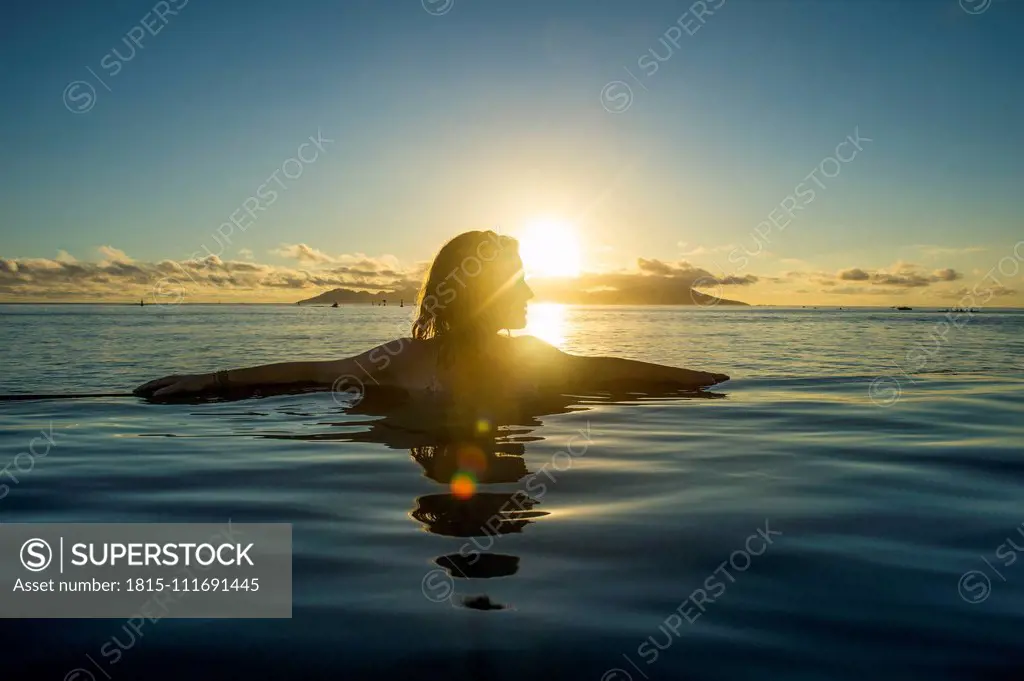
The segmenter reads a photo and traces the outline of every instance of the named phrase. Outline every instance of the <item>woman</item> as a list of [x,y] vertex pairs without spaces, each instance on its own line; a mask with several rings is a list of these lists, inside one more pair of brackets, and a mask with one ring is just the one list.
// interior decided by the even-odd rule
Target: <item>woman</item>
[[159,399],[295,384],[303,384],[358,394],[376,387],[399,388],[412,395],[429,395],[468,404],[478,399],[499,394],[508,397],[528,393],[653,386],[666,386],[693,390],[726,381],[729,376],[612,357],[587,357],[570,355],[535,337],[500,335],[499,331],[525,328],[527,301],[534,296],[525,279],[516,239],[489,231],[472,231],[458,235],[443,246],[435,258],[418,299],[419,310],[410,335],[351,357],[335,361],[279,363],[200,375],[175,375],[151,381],[137,388],[134,394]]

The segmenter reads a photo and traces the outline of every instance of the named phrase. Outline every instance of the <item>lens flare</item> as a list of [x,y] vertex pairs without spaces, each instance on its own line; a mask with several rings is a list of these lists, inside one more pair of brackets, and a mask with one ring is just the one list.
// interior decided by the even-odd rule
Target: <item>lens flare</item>
[[485,472],[487,465],[487,460],[482,450],[478,447],[471,445],[467,445],[457,449],[456,459],[459,472],[467,472],[475,474],[478,476]]
[[462,500],[466,500],[470,498],[475,494],[476,486],[476,481],[473,475],[467,472],[460,472],[452,477],[450,484],[451,493],[457,499]]

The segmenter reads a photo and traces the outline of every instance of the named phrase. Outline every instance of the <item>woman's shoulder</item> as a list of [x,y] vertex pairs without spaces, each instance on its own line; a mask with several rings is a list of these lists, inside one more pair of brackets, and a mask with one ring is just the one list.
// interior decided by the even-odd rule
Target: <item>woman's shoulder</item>
[[431,384],[437,364],[438,346],[436,339],[416,339],[409,337],[402,337],[380,345],[369,351],[367,357],[376,370],[389,377],[388,381],[405,389],[415,391]]
[[386,358],[391,366],[406,368],[420,364],[426,360],[431,360],[437,357],[437,344],[434,339],[417,339],[410,337],[402,337],[380,345],[370,350],[368,354],[371,361],[378,364]]
[[519,336],[506,337],[506,340],[517,355],[521,355],[547,357],[564,354],[555,346],[535,336],[527,335],[517,335]]

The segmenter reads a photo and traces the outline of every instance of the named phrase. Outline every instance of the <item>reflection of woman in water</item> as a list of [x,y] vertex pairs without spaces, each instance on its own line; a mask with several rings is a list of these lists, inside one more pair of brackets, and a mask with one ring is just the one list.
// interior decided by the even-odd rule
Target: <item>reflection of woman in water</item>
[[[535,508],[540,502],[530,496],[531,490],[542,495],[546,488],[534,483],[522,455],[522,444],[487,438],[412,447],[412,456],[423,468],[427,477],[448,487],[448,491],[419,496],[409,515],[432,534],[465,539],[457,552],[439,556],[433,561],[453,579],[481,579],[512,576],[518,571],[520,558],[502,551],[512,549],[514,544],[502,543],[497,552],[493,550],[498,536],[521,533],[529,525],[549,513]],[[517,483],[526,478],[526,488],[513,491],[485,491],[483,487],[496,483]],[[462,600],[467,607],[492,609],[504,607],[486,598]]]
[[469,405],[484,395],[507,397],[549,391],[668,386],[693,390],[726,381],[729,376],[612,357],[572,356],[535,337],[502,335],[499,331],[525,328],[527,301],[534,296],[525,279],[516,239],[489,231],[472,231],[458,235],[443,246],[435,258],[419,297],[419,309],[409,337],[400,338],[349,358],[331,361],[289,362],[196,375],[174,375],[151,381],[135,389],[138,395],[157,398],[212,394],[228,391],[301,384],[316,387],[362,391],[379,387],[400,389],[411,395],[432,395]]

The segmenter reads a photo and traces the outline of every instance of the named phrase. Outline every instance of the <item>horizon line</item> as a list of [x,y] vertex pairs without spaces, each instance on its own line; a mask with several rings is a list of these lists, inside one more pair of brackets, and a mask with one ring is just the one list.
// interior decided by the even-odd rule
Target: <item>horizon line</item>
[[[582,307],[670,307],[711,309],[782,308],[811,309],[823,308],[846,309],[896,309],[897,305],[873,305],[797,304],[754,304],[754,303],[715,305],[671,303],[569,303],[554,301],[539,300],[534,304],[551,304]],[[73,301],[0,301],[0,305],[82,305],[174,308],[184,306],[251,306],[255,305],[297,307],[333,307],[327,303],[302,305],[298,302],[244,302],[240,301],[222,302],[183,302],[171,304],[161,303],[148,303],[107,301],[101,302]],[[1024,310],[1024,306],[982,306],[966,308],[956,308],[952,306],[918,305],[910,310],[945,310],[960,309],[965,311],[976,310]],[[339,302],[338,306],[366,307],[366,303]],[[416,302],[406,306],[388,305],[401,309],[405,307],[416,307]]]

